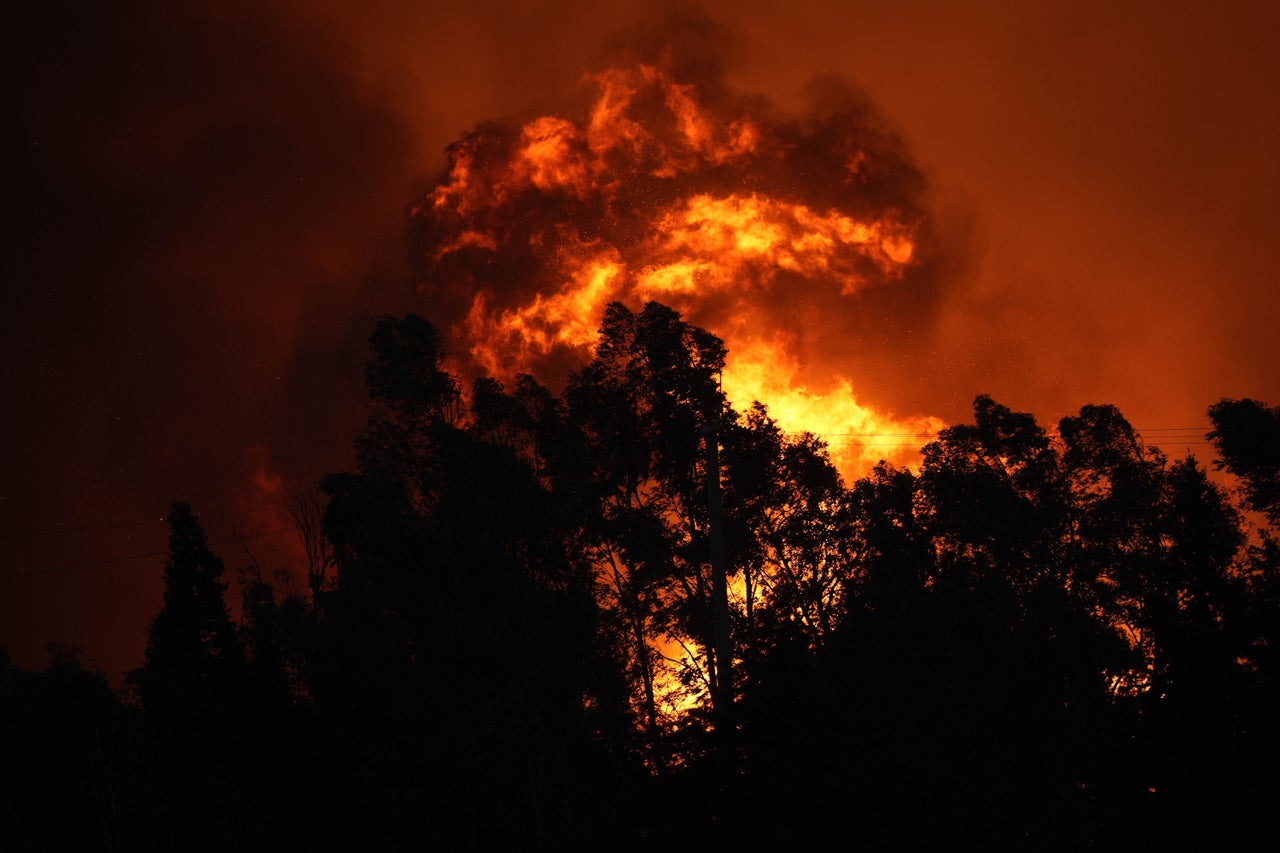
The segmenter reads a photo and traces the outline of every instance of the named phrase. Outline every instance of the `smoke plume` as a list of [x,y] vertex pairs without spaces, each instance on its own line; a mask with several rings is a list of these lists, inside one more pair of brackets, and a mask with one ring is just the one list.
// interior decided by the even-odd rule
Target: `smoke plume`
[[828,435],[845,473],[856,473],[883,456],[909,460],[911,440],[938,428],[933,418],[882,412],[858,397],[858,381],[841,366],[861,351],[889,346],[908,329],[924,326],[938,295],[940,247],[930,213],[926,181],[901,141],[861,93],[834,79],[816,81],[806,110],[792,115],[726,85],[718,58],[721,34],[715,25],[697,16],[638,33],[618,64],[583,75],[580,102],[572,113],[482,123],[450,145],[442,178],[410,209],[412,256],[420,294],[433,317],[447,327],[462,371],[505,378],[528,372],[553,385],[590,355],[604,307],[615,299],[636,307],[649,299],[666,303],[725,339],[731,355],[722,382],[740,410],[760,399],[785,428]]

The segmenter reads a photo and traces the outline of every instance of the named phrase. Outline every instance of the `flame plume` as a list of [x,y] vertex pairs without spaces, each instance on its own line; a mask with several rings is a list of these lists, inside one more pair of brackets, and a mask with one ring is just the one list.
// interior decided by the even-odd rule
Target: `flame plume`
[[863,404],[827,350],[841,318],[857,312],[862,293],[902,285],[925,261],[929,222],[920,202],[922,182],[892,137],[877,129],[863,109],[844,109],[811,121],[778,119],[764,103],[730,94],[718,81],[684,82],[662,62],[608,70],[585,78],[595,97],[575,120],[547,114],[515,128],[483,124],[449,147],[447,173],[410,212],[421,294],[448,315],[452,334],[477,370],[502,379],[523,371],[547,379],[590,357],[605,305],[620,300],[634,308],[651,299],[669,305],[724,339],[730,352],[722,384],[740,412],[759,399],[784,429],[830,436],[832,457],[847,476],[860,473],[881,457],[907,464],[916,457],[910,442],[877,437],[928,434],[942,427],[936,417],[894,417]]

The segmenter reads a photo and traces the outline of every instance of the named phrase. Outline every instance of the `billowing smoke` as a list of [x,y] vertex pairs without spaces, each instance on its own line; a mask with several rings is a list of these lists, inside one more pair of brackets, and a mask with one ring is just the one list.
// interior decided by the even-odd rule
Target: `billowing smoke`
[[447,172],[411,210],[412,251],[421,294],[435,319],[447,326],[463,370],[506,378],[525,371],[553,384],[589,356],[605,305],[617,299],[633,307],[657,299],[724,338],[730,351],[723,387],[740,409],[760,399],[784,427],[830,435],[836,460],[851,474],[882,457],[909,459],[902,446],[940,426],[936,419],[880,413],[857,399],[858,380],[842,371],[842,361],[860,348],[891,346],[905,325],[920,325],[935,297],[938,250],[927,207],[926,182],[899,140],[858,93],[831,80],[814,84],[811,108],[801,116],[782,115],[764,100],[737,93],[724,83],[712,50],[697,50],[707,40],[686,25],[675,39],[628,62],[584,75],[582,104],[574,113],[479,125],[449,146]]

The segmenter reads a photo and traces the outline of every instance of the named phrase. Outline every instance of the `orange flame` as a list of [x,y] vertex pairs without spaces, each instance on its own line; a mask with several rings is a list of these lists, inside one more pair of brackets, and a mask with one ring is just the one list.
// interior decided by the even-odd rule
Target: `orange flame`
[[674,81],[665,69],[643,64],[631,69],[610,69],[587,78],[598,94],[580,123],[558,116],[535,117],[516,132],[480,129],[451,146],[449,173],[412,215],[427,231],[428,282],[422,288],[453,287],[464,293],[468,311],[455,327],[475,365],[498,378],[536,370],[539,359],[565,352],[589,359],[604,308],[611,300],[637,305],[651,299],[670,305],[725,339],[730,354],[723,379],[724,391],[739,411],[759,399],[783,428],[828,436],[833,459],[848,477],[863,472],[882,457],[903,465],[917,457],[912,435],[936,432],[943,424],[932,417],[895,418],[857,401],[854,381],[830,369],[811,390],[802,378],[814,371],[793,345],[804,330],[783,331],[801,312],[787,309],[821,293],[824,300],[853,300],[861,289],[899,282],[918,256],[917,220],[892,206],[868,204],[849,195],[876,166],[874,154],[853,146],[830,152],[832,180],[845,195],[822,200],[764,177],[780,171],[804,140],[756,115],[744,104],[701,102],[697,85]]

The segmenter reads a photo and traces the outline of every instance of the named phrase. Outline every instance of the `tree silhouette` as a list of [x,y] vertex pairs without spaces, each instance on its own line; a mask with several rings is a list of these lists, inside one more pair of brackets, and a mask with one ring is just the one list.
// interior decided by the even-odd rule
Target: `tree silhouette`
[[564,507],[555,500],[543,465],[560,411],[531,379],[521,381],[511,396],[496,382],[479,382],[465,410],[456,379],[443,370],[438,336],[426,320],[383,318],[371,337],[373,356],[366,374],[376,409],[357,442],[358,472],[326,477],[325,533],[332,543],[337,578],[327,594],[312,685],[316,706],[343,744],[333,756],[348,777],[375,781],[357,788],[345,779],[340,785],[363,809],[381,814],[380,844],[399,845],[428,831],[448,848],[475,842],[510,850],[567,844],[569,839],[605,831],[592,805],[623,785],[593,786],[591,778],[619,779],[616,678],[610,670],[609,643],[602,644],[591,573],[575,550]]
[[[163,605],[151,626],[145,663],[128,678],[143,707],[124,707],[66,653],[44,673],[22,673],[0,655],[0,759],[79,805],[60,810],[23,790],[6,795],[10,847],[54,840],[75,846],[223,849],[334,844],[383,848],[551,850],[685,848],[792,849],[832,843],[878,848],[1159,849],[1181,842],[1260,849],[1280,784],[1280,550],[1273,527],[1249,528],[1232,499],[1191,456],[1171,462],[1110,405],[1086,405],[1051,431],[985,395],[975,398],[972,423],[951,425],[924,449],[918,472],[883,463],[846,484],[815,435],[786,435],[758,402],[739,416],[718,389],[723,343],[654,302],[637,311],[609,306],[595,357],[557,394],[528,376],[478,379],[468,393],[447,369],[439,333],[422,317],[382,318],[372,333],[366,377],[375,410],[356,440],[356,470],[324,478],[324,499],[294,506],[307,549],[309,599],[276,587],[256,561],[241,574],[242,622],[234,625],[224,602],[223,568],[187,504],[173,503]],[[1243,481],[1247,507],[1275,519],[1274,410],[1253,401],[1222,401],[1210,410],[1223,466]],[[726,662],[715,652],[708,496],[718,478],[732,578],[733,718],[715,714]],[[719,472],[705,458],[703,426],[718,423]]]
[[254,721],[252,706],[255,699],[247,674],[245,655],[225,602],[224,563],[209,547],[202,527],[188,504],[174,500],[169,517],[170,545],[164,572],[164,603],[151,625],[144,664],[126,677],[155,726],[154,736],[166,745],[167,755],[162,766],[169,776],[166,794],[168,803],[160,836],[164,844],[202,850],[244,845],[246,838],[264,832],[265,812],[254,791],[258,779],[275,775],[246,767],[246,728]]
[[741,428],[727,432],[725,453],[729,503],[734,504],[738,521],[735,552],[746,575],[744,586],[745,629],[749,638],[763,640],[759,633],[789,633],[791,625],[804,635],[806,646],[817,647],[833,632],[842,615],[847,587],[852,582],[858,550],[851,548],[851,511],[849,496],[821,441],[812,435],[787,436],[777,426],[759,404],[748,413]]
[[47,668],[37,672],[21,670],[0,650],[0,760],[6,771],[0,782],[0,848],[7,850],[159,849],[166,846],[165,826],[172,816],[164,750],[136,708],[129,708],[118,700],[104,675],[81,661],[80,650],[51,643]]
[[1209,416],[1215,428],[1208,435],[1222,458],[1218,464],[1242,479],[1251,508],[1267,515],[1273,525],[1280,527],[1280,407],[1269,407],[1253,399],[1234,400],[1225,398],[1209,408]]
[[[667,688],[674,677],[692,698],[713,694],[717,672],[714,654],[705,470],[700,428],[710,420],[735,421],[716,380],[724,360],[724,344],[704,330],[684,323],[673,310],[652,302],[637,314],[616,303],[607,307],[595,360],[574,375],[564,395],[567,428],[572,432],[572,458],[562,457],[566,477],[561,490],[577,494],[583,511],[584,544],[590,549],[605,604],[629,643],[629,658],[640,689],[640,703],[650,735],[657,735],[662,672],[668,673]],[[683,649],[679,656],[663,654],[658,645],[663,639]]]
[[188,504],[174,500],[169,516],[169,557],[164,568],[164,605],[151,624],[144,665],[129,674],[128,679],[146,708],[170,719],[204,719],[228,713],[245,658],[225,602],[224,563],[209,549],[204,531]]

